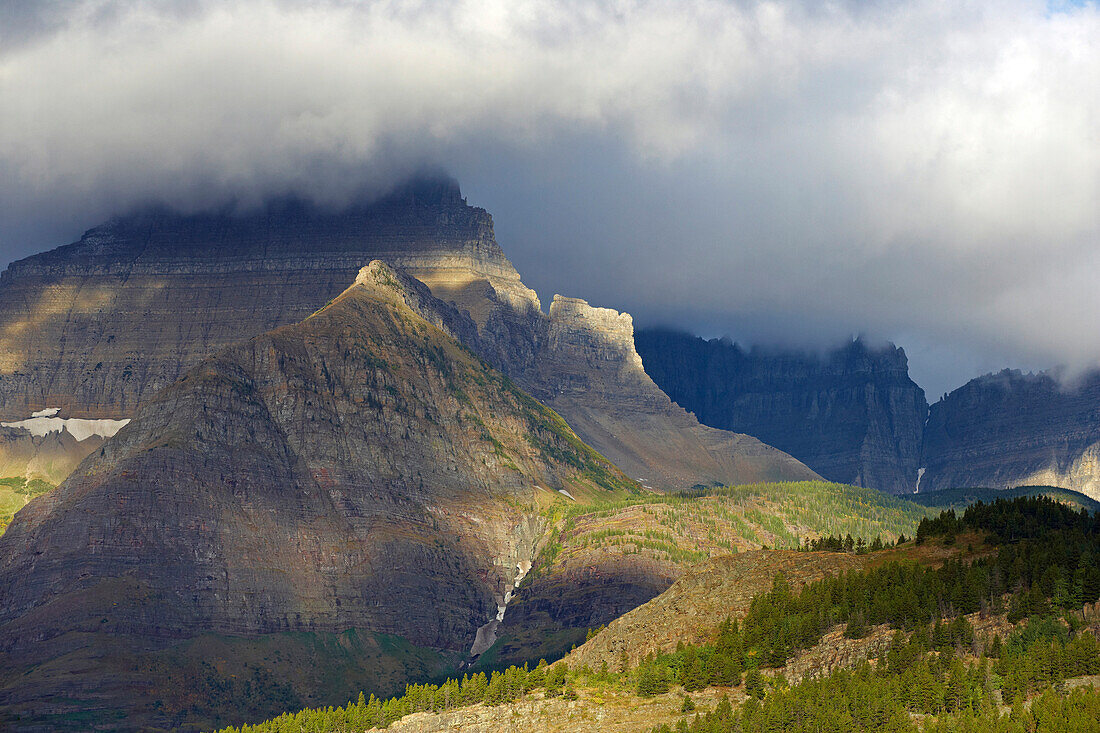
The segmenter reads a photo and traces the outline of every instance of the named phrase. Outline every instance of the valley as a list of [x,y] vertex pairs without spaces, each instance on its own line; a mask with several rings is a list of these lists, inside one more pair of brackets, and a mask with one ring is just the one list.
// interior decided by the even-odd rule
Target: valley
[[16,513],[29,503],[31,499],[51,491],[55,486],[41,479],[28,480],[20,477],[0,478],[0,535],[2,535]]

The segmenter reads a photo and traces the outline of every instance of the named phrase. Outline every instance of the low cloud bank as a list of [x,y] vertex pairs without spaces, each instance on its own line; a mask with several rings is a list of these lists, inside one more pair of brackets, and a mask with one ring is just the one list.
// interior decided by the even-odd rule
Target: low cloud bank
[[964,380],[974,367],[1067,365],[1071,372],[1099,364],[1100,251],[1100,12],[1096,4],[1052,6],[1042,2],[714,2],[310,2],[246,0],[231,4],[195,0],[163,3],[76,0],[50,3],[0,2],[0,254],[7,260],[50,245],[112,213],[152,200],[190,209],[293,192],[331,203],[385,187],[423,167],[443,166],[463,182],[472,202],[493,210],[504,246],[534,286],[632,310],[642,322],[669,322],[747,340],[826,343],[861,331],[907,344],[917,372],[925,370],[932,395]]

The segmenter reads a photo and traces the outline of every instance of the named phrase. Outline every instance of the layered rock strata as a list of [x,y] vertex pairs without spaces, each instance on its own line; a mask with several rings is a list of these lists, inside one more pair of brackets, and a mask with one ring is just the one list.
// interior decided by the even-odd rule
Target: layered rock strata
[[[277,329],[221,351],[142,404],[131,423],[89,457],[62,486],[19,511],[0,545],[0,706],[26,724],[64,727],[64,701],[123,717],[117,727],[195,726],[195,718],[152,705],[171,693],[172,665],[154,666],[149,655],[202,635],[340,634],[351,630],[400,638],[404,643],[463,656],[515,583],[516,567],[529,567],[545,528],[537,507],[567,492],[586,499],[637,490],[636,484],[576,437],[557,415],[530,397],[454,337],[475,328],[470,318],[432,296],[426,287],[379,261],[361,271],[355,285],[302,323]],[[80,671],[55,677],[46,671],[75,662]],[[107,684],[103,670],[123,670]],[[222,714],[236,703],[222,700]]]
[[297,201],[276,202],[261,210],[240,215],[229,212],[185,216],[166,211],[146,211],[90,230],[76,243],[12,263],[0,277],[0,419],[17,420],[44,408],[58,407],[72,418],[121,418],[131,417],[138,404],[169,384],[204,357],[229,344],[285,324],[299,322],[344,290],[365,263],[378,258],[405,270],[486,319],[479,305],[501,299],[521,311],[525,304],[539,305],[494,241],[491,217],[484,210],[466,206],[455,184],[443,181],[412,183],[376,203],[357,205],[335,214]]
[[547,346],[533,374],[526,374],[524,382],[534,394],[565,417],[578,434],[642,484],[657,489],[781,480],[810,480],[817,477],[813,471],[776,448],[748,435],[707,427],[670,399],[648,375],[635,348],[632,317],[606,308],[596,308],[579,299],[555,296],[550,308]]
[[704,428],[668,400],[643,372],[632,344],[630,317],[568,299],[557,299],[548,316],[495,242],[491,217],[484,210],[468,206],[454,182],[433,180],[411,183],[379,201],[333,212],[295,201],[283,201],[249,213],[181,215],[156,210],[125,218],[86,232],[79,242],[11,264],[0,278],[0,420],[17,421],[40,409],[58,407],[70,418],[131,418],[138,406],[207,355],[228,344],[308,316],[342,291],[365,262],[378,258],[424,282],[433,294],[467,314],[474,326],[459,338],[529,391],[553,406],[590,444],[655,489],[680,489],[699,483],[739,483],[761,479],[808,479],[815,474],[799,462],[749,437]]
[[974,379],[932,406],[924,436],[920,492],[959,487],[1009,488],[1024,485],[1055,486],[1070,489],[1100,500],[1100,373],[1091,373],[1074,384],[1064,386],[1049,375],[1008,370]]
[[829,480],[899,493],[913,492],[916,488],[924,423],[927,411],[924,391],[910,379],[904,350],[891,346],[874,350],[859,340],[822,356],[754,350],[746,351],[726,339],[704,340],[679,331],[649,330],[638,333],[636,343],[647,373],[676,403],[693,413],[705,425],[753,436],[792,455]]

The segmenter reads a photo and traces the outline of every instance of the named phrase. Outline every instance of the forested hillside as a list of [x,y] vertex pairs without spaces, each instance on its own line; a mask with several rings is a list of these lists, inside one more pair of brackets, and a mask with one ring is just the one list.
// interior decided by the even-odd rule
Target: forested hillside
[[[409,688],[403,697],[382,701],[365,696],[343,708],[307,711],[227,732],[363,730],[392,724],[411,713],[409,730],[429,730],[453,709],[469,709],[461,719],[483,721],[523,714],[543,716],[524,720],[543,729],[576,730],[569,722],[603,707],[607,715],[627,714],[623,696],[630,693],[640,706],[652,699],[667,699],[658,731],[1022,731],[1097,731],[1100,695],[1090,687],[1100,670],[1098,601],[1100,597],[1100,518],[1041,497],[974,505],[959,515],[951,510],[921,522],[915,539],[903,545],[918,560],[926,546],[954,548],[979,542],[982,547],[941,563],[923,564],[892,549],[882,553],[883,563],[794,588],[778,574],[770,590],[756,597],[743,617],[720,620],[709,641],[655,657],[606,659],[597,667],[542,663]],[[799,671],[798,658],[811,654],[830,633],[865,651],[863,660],[820,676]],[[577,703],[562,708],[559,699]]]
[[490,669],[544,657],[553,661],[584,640],[586,630],[609,622],[662,593],[692,565],[712,558],[763,548],[796,548],[809,539],[828,535],[865,538],[864,549],[876,540],[892,543],[900,534],[913,535],[919,520],[936,512],[870,489],[823,482],[787,482],[728,487],[702,487],[672,495],[632,496],[610,501],[558,504],[549,526],[556,527],[508,609],[496,643],[478,662],[479,667]]
[[941,509],[953,508],[961,510],[979,501],[988,503],[999,499],[1012,499],[1023,496],[1044,496],[1077,510],[1084,509],[1091,512],[1100,511],[1100,502],[1080,492],[1053,486],[1020,486],[1004,489],[982,488],[956,488],[917,493],[905,497],[910,501],[925,506]]

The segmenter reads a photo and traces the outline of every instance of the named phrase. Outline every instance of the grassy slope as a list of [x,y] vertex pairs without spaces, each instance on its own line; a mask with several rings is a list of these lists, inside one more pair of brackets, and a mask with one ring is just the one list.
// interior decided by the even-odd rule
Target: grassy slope
[[32,499],[53,489],[55,485],[40,479],[34,479],[28,480],[21,477],[0,478],[0,535],[4,532],[12,520],[14,514]]
[[599,668],[603,662],[614,668],[624,650],[635,663],[646,656],[674,651],[678,643],[699,644],[707,642],[716,625],[715,620],[726,616],[741,617],[746,613],[753,597],[769,590],[776,574],[782,572],[793,588],[846,572],[861,570],[892,562],[911,562],[936,567],[949,558],[960,558],[969,561],[992,552],[977,533],[966,533],[949,546],[936,541],[918,545],[912,541],[874,553],[800,552],[785,550],[764,550],[717,558],[694,567],[663,594],[614,621],[567,657],[569,665]]
[[824,482],[787,482],[716,488],[690,494],[638,497],[612,503],[571,505],[565,513],[557,539],[548,546],[543,570],[556,561],[597,552],[616,554],[640,554],[681,567],[717,556],[764,547],[796,548],[803,539],[829,535],[861,537],[869,540],[876,536],[892,541],[900,534],[912,536],[920,519],[939,512],[868,488]]
[[663,592],[694,563],[763,547],[796,548],[801,539],[827,535],[863,537],[869,541],[877,535],[891,542],[900,534],[912,536],[921,518],[939,513],[875,490],[825,482],[791,482],[716,488],[677,495],[653,495],[593,503],[557,504],[551,508],[551,525],[558,528],[548,539],[538,561],[509,609],[497,643],[478,660],[477,667],[492,669],[543,657],[553,661],[584,641],[588,627],[602,625]]

